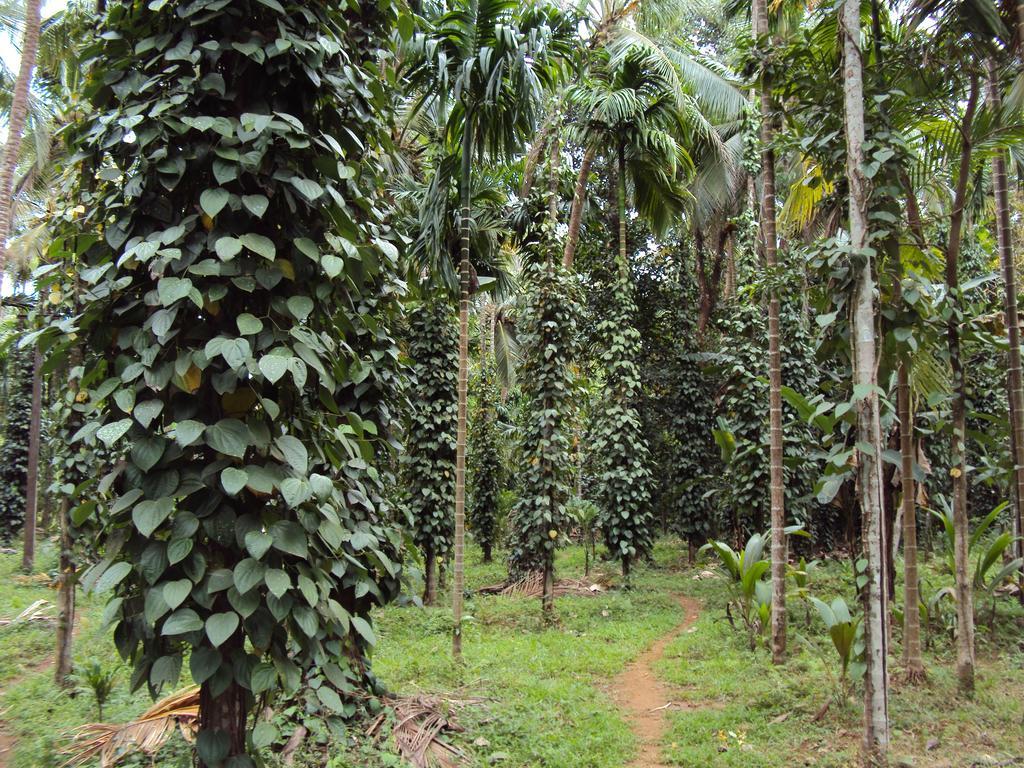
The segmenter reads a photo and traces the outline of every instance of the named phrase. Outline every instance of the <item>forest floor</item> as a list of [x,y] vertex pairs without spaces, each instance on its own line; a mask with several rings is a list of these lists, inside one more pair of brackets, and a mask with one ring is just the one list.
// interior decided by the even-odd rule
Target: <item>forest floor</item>
[[[637,569],[633,588],[557,597],[557,622],[545,624],[537,599],[477,595],[468,599],[464,665],[453,664],[449,654],[451,615],[449,609],[392,606],[377,612],[374,672],[392,690],[401,695],[434,694],[453,702],[454,716],[464,730],[451,738],[467,755],[466,765],[529,768],[791,767],[837,768],[855,764],[860,723],[859,690],[845,697],[838,693],[838,665],[822,624],[802,599],[791,600],[790,657],[785,667],[773,667],[764,648],[751,649],[745,631],[731,627],[725,615],[726,589],[709,564],[690,567],[679,540],[663,539],[656,548],[655,562]],[[921,686],[904,685],[894,661],[891,706],[894,766],[956,767],[1024,765],[1024,613],[1009,598],[999,601],[995,631],[988,628],[988,597],[979,608],[978,689],[973,701],[955,694],[954,654],[944,617],[926,637],[929,681]],[[55,768],[63,762],[57,753],[73,727],[97,718],[91,692],[64,693],[52,682],[52,623],[0,627],[0,729],[10,750],[0,754],[0,768]],[[398,768],[404,763],[353,725],[343,742],[311,737],[295,760],[295,768]],[[36,577],[19,576],[17,556],[0,554],[0,618],[10,618],[38,599],[56,600],[50,581],[55,564],[52,549],[43,546]],[[107,631],[102,628],[100,600],[83,598],[75,660],[115,668],[120,664]],[[852,600],[850,565],[832,562],[811,575],[810,593],[829,601],[838,594]],[[127,692],[128,671],[121,666],[114,693],[103,709],[106,720],[128,720],[149,705],[147,695]],[[502,563],[482,564],[478,549],[469,547],[467,581],[470,590],[503,580]],[[183,768],[190,765],[183,744],[170,743],[154,762],[129,760],[126,765]],[[559,577],[583,578],[583,550],[572,546],[558,554]],[[947,582],[936,556],[926,567],[926,595]],[[612,563],[598,563],[595,573],[615,574]],[[278,713],[281,719],[298,711],[292,706]],[[278,766],[275,756],[266,754],[266,766]]]

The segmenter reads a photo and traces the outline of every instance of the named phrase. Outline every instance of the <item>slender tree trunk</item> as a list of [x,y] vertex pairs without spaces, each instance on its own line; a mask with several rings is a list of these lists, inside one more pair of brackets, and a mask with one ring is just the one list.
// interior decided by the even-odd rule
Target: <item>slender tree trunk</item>
[[588,145],[583,157],[575,188],[563,257],[563,265],[566,269],[571,270],[578,241],[586,199],[587,184],[591,166],[596,154],[596,148]]
[[58,608],[56,660],[54,673],[56,685],[68,688],[73,667],[73,642],[75,617],[76,575],[73,557],[73,543],[70,530],[69,505],[66,495],[59,508],[60,542],[58,577]]
[[536,172],[548,140],[560,119],[560,112],[557,110],[550,113],[531,144],[530,148],[524,161],[523,180],[520,191],[520,198],[524,199],[530,196],[536,177]]
[[969,695],[973,693],[975,665],[973,599],[969,557],[969,526],[967,508],[966,441],[966,378],[963,364],[960,331],[962,304],[959,285],[959,258],[968,184],[971,170],[972,140],[972,127],[978,99],[979,83],[977,74],[972,74],[970,90],[961,128],[961,154],[950,225],[945,268],[947,289],[953,308],[947,323],[947,338],[953,381],[952,422],[953,427],[951,465],[953,505],[954,553],[957,623],[957,675],[960,691]]
[[551,144],[549,160],[548,217],[552,226],[556,225],[558,220],[559,188],[559,178],[561,154],[561,148],[559,138],[556,134],[552,139]]
[[465,119],[462,149],[461,187],[462,205],[460,225],[460,293],[459,316],[459,353],[457,391],[458,395],[457,416],[456,468],[453,583],[453,657],[461,660],[462,644],[462,623],[464,580],[463,564],[465,525],[465,490],[467,431],[469,321],[471,265],[470,259],[471,209],[471,182],[473,139],[473,114],[467,114]]
[[[204,732],[221,733],[227,737],[228,758],[246,755],[247,715],[246,691],[236,681],[232,681],[225,690],[218,695],[214,695],[212,682],[203,682],[200,688],[199,717],[199,738],[202,739]],[[240,644],[236,644],[233,652],[241,654],[243,650]],[[201,768],[215,768],[215,766],[207,766],[201,759],[197,761]],[[225,647],[221,651],[227,655],[233,650]]]
[[904,554],[904,602],[903,659],[908,680],[918,682],[925,678],[920,636],[919,583],[917,560],[917,529],[914,474],[914,446],[913,442],[914,422],[912,407],[908,364],[905,360],[900,363],[898,371],[898,402],[900,433],[901,467],[901,500],[903,524]]
[[31,83],[35,66],[40,34],[41,0],[28,0],[25,7],[25,24],[18,75],[15,82],[8,122],[8,134],[0,170],[0,275],[6,270],[8,257],[7,244],[12,229],[14,180],[24,131],[28,116]]
[[43,359],[38,344],[35,348],[33,370],[28,455],[25,495],[25,514],[24,543],[22,568],[29,573],[34,567],[35,559],[36,529],[38,502],[38,489],[42,407],[42,371]]
[[[993,157],[992,180],[996,211],[995,219],[999,254],[1004,283],[1004,298],[1005,320],[1009,345],[1008,355],[1007,390],[1011,432],[1011,454],[1014,465],[1013,475],[1014,499],[1012,529],[1015,540],[1013,547],[1015,557],[1024,555],[1024,545],[1019,538],[1022,532],[1022,508],[1024,504],[1024,385],[1022,379],[1021,346],[1015,265],[1014,260],[1005,150],[999,150]],[[1001,95],[996,64],[991,59],[988,63],[990,98],[993,111],[998,112],[1001,106]],[[1024,600],[1024,589],[1019,594]]]
[[843,46],[843,81],[849,200],[850,245],[858,264],[852,308],[852,355],[857,414],[858,442],[868,449],[858,451],[859,485],[867,582],[863,588],[865,653],[866,661],[863,741],[862,746],[865,765],[885,764],[889,741],[886,610],[884,588],[885,543],[883,526],[881,457],[882,444],[877,383],[876,335],[873,270],[868,245],[868,183],[863,171],[863,147],[865,136],[863,74],[860,44],[860,0],[844,0],[841,18],[841,31]]
[[[780,326],[780,302],[774,286],[769,293],[768,320],[769,371],[769,417],[772,599],[771,606],[771,643],[773,664],[782,664],[786,653],[786,622],[787,616],[785,586],[787,559],[787,544],[784,533],[785,521],[784,449],[782,423]],[[777,245],[775,191],[775,160],[773,146],[775,113],[769,73],[766,69],[761,72],[760,98],[762,117],[760,131],[761,145],[762,203],[761,234],[766,266],[772,280],[776,279]],[[755,0],[753,7],[753,33],[756,40],[767,40],[769,28],[766,0]]]

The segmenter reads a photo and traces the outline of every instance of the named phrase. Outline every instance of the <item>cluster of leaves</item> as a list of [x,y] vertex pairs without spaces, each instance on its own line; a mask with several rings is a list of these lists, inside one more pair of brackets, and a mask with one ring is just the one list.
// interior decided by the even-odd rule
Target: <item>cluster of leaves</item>
[[500,397],[493,368],[485,363],[476,388],[476,404],[470,423],[470,496],[468,510],[468,523],[478,545],[482,548],[485,562],[490,562],[497,535],[499,516],[499,499],[503,483],[503,465],[501,457],[501,436],[498,420],[497,405]]
[[[52,254],[67,266],[42,278],[81,284],[82,312],[59,319],[49,332],[51,357],[80,342],[96,356],[85,360],[78,391],[70,393],[83,424],[72,437],[73,446],[112,452],[96,503],[79,507],[75,522],[96,526],[101,560],[82,577],[86,587],[115,592],[107,611],[119,652],[133,663],[132,688],[147,684],[154,692],[177,681],[184,658],[208,698],[240,690],[243,699],[306,687],[311,704],[340,717],[355,713],[355,699],[341,697],[369,683],[366,655],[374,637],[367,612],[398,594],[400,539],[382,505],[382,487],[392,480],[378,472],[395,427],[387,403],[396,385],[398,351],[387,330],[399,290],[394,275],[397,253],[377,202],[376,148],[386,146],[387,72],[380,64],[393,15],[390,5],[317,4],[286,9],[275,0],[201,0],[188,4],[112,5],[92,51],[87,98],[93,114],[69,133],[79,173],[74,198],[83,208],[66,211]],[[204,730],[198,744],[200,760],[214,766],[229,756],[223,735]]]
[[31,413],[31,389],[33,373],[33,351],[11,347],[4,361],[5,402],[2,441],[0,445],[0,541],[10,541],[22,527],[25,516],[29,432]]
[[440,297],[427,301],[411,313],[409,320],[409,355],[412,360],[411,406],[405,440],[406,453],[402,457],[402,476],[407,495],[405,504],[416,545],[430,558],[444,557],[450,549],[454,532],[455,455],[456,445],[458,346],[455,319],[450,305]]
[[601,511],[600,524],[610,554],[621,562],[628,578],[630,563],[649,553],[653,542],[654,520],[650,505],[651,477],[647,439],[636,405],[640,396],[640,373],[636,362],[640,351],[640,334],[635,327],[636,307],[630,275],[623,268],[613,284],[609,304],[596,330],[601,343],[600,361],[604,369],[605,395],[601,407],[596,410],[590,432],[590,443],[597,459],[596,501]]
[[521,441],[522,470],[519,477],[520,497],[511,514],[509,529],[510,556],[509,571],[512,578],[552,567],[553,554],[568,525],[565,506],[570,494],[570,426],[572,418],[574,378],[570,364],[576,358],[577,335],[576,323],[577,309],[571,293],[571,282],[565,271],[554,263],[557,256],[553,243],[545,242],[541,247],[544,256],[524,269],[523,279],[528,287],[520,320],[520,339],[523,358],[519,376],[528,405],[524,409]]

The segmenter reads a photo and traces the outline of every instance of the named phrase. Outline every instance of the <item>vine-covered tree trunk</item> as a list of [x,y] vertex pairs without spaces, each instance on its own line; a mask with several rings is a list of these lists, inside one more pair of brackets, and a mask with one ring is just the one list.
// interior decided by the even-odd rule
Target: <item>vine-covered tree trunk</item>
[[[769,292],[768,321],[769,373],[769,427],[771,538],[771,643],[773,664],[783,663],[786,651],[786,621],[787,613],[785,597],[787,558],[785,533],[785,502],[784,451],[782,424],[780,326],[780,304],[777,291],[773,285]],[[773,146],[775,113],[770,76],[766,67],[761,73],[760,97],[762,117],[761,128],[762,175],[761,234],[766,266],[770,280],[776,280],[777,252],[775,170],[775,159]],[[752,11],[754,39],[768,45],[769,27],[766,0],[755,0]]]
[[866,765],[885,761],[889,742],[886,607],[884,588],[885,547],[881,485],[882,481],[882,443],[878,397],[873,266],[868,247],[868,182],[863,170],[865,133],[863,75],[860,45],[860,4],[858,0],[844,0],[840,20],[843,49],[843,87],[849,197],[849,221],[851,258],[856,265],[851,321],[854,397],[856,401],[858,443],[869,447],[858,452],[858,478],[863,525],[862,542],[867,566],[863,573],[864,625],[865,653],[863,753]]
[[412,527],[412,538],[424,557],[424,604],[432,606],[436,604],[439,585],[439,564],[451,551],[454,524],[457,400],[454,372],[458,365],[457,348],[457,326],[447,296],[427,294],[409,316],[408,353],[411,360],[411,392],[405,439],[405,451],[401,458],[401,471],[406,511]]
[[[992,183],[996,214],[995,219],[999,256],[1004,285],[1004,315],[1008,341],[1007,395],[1011,433],[1011,457],[1015,466],[1012,474],[1014,498],[1012,528],[1015,539],[1013,549],[1016,557],[1024,556],[1024,543],[1021,539],[1024,510],[1024,378],[1022,374],[1020,327],[1018,307],[1016,269],[1014,258],[1008,189],[1006,154],[1005,150],[997,150],[992,161]],[[998,113],[1001,108],[1001,92],[996,63],[991,59],[988,64],[990,101],[992,110]],[[1024,589],[1019,596],[1024,601]]]
[[[84,118],[66,134],[81,171],[71,182],[80,213],[54,223],[66,264],[44,277],[67,297],[69,272],[84,284],[75,337],[54,321],[52,350],[79,344],[87,353],[78,391],[67,394],[85,422],[70,444],[97,457],[95,473],[75,493],[92,493],[102,477],[105,498],[71,510],[98,563],[82,576],[83,587],[98,584],[113,597],[108,612],[119,654],[134,661],[133,683],[154,693],[178,686],[184,664],[201,689],[196,758],[205,766],[247,765],[247,714],[255,696],[297,695],[308,678],[321,683],[303,707],[315,717],[351,717],[377,689],[366,661],[374,637],[370,610],[397,597],[401,581],[401,540],[388,499],[396,427],[390,406],[400,388],[399,351],[390,333],[399,311],[398,236],[383,218],[381,168],[393,103],[378,81],[397,18],[396,4],[326,1],[298,5],[236,0],[209,4],[112,3],[91,51]],[[115,116],[138,115],[129,127]]]
[[43,358],[38,346],[34,348],[28,453],[25,493],[25,518],[22,569],[30,573],[35,563],[36,534],[38,501],[39,460],[40,452],[42,412],[42,372]]
[[959,260],[972,155],[972,131],[979,93],[979,77],[972,72],[968,97],[961,125],[961,151],[948,236],[945,270],[948,299],[952,304],[946,331],[953,386],[951,467],[954,541],[954,576],[956,596],[957,630],[956,637],[958,686],[964,694],[973,694],[975,661],[974,640],[974,612],[969,553],[969,524],[967,506],[966,417],[967,406],[966,375],[963,362],[960,329],[963,305],[959,284]]
[[28,116],[31,86],[38,50],[41,19],[41,0],[28,0],[25,4],[25,23],[20,55],[19,71],[14,86],[7,122],[7,137],[0,166],[0,275],[5,271],[7,264],[7,242],[12,230],[14,203],[14,179],[18,164],[22,140]]

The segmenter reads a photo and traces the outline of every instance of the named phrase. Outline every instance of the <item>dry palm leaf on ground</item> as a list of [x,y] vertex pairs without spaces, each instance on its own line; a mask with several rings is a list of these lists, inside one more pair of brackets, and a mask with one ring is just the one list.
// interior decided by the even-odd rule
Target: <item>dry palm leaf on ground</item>
[[72,744],[62,752],[68,757],[63,766],[81,766],[98,757],[102,768],[111,768],[128,755],[139,753],[152,757],[178,728],[186,740],[193,741],[198,720],[199,700],[199,686],[192,686],[160,700],[136,720],[123,724],[92,723],[82,726],[74,731]]
[[[540,597],[543,593],[543,572],[534,572],[514,582],[505,582],[481,588],[476,592],[486,595],[499,595],[517,597]],[[586,596],[599,594],[605,592],[611,585],[611,577],[605,574],[594,574],[590,579],[561,579],[556,581],[554,585],[554,593],[555,597],[570,595],[581,595]]]
[[454,713],[477,700],[447,698],[429,695],[416,695],[385,700],[388,709],[372,721],[366,733],[378,744],[389,736],[385,724],[393,719],[394,725],[390,732],[390,736],[399,755],[406,760],[415,768],[455,768],[466,763],[465,752],[443,740],[444,734],[463,731],[454,718]]
[[56,621],[55,616],[51,613],[54,608],[52,603],[44,599],[40,599],[31,604],[17,616],[11,619],[0,618],[0,627],[13,626],[35,622],[40,623],[47,623]]

